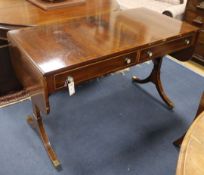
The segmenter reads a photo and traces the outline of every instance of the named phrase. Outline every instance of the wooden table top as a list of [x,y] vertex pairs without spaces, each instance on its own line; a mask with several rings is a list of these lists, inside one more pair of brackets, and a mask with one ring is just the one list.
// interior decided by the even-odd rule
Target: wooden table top
[[0,24],[6,24],[17,25],[30,26],[48,23],[51,23],[64,20],[64,19],[80,17],[81,16],[91,15],[105,12],[115,10],[119,8],[119,6],[115,0],[86,0],[86,3],[84,4],[79,5],[55,10],[45,11],[25,0],[0,0]]
[[74,67],[84,63],[97,61],[107,56],[114,56],[114,53],[125,52],[138,49],[147,45],[165,42],[189,33],[197,31],[197,28],[190,25],[149,10],[144,8],[136,9],[99,15],[84,17],[67,21],[62,23],[40,26],[38,27],[26,28],[9,32],[10,39],[16,43],[18,48],[22,49],[25,54],[30,57],[38,69],[44,74],[48,74],[52,72]]
[[203,175],[204,173],[204,112],[202,112],[194,122],[191,126],[186,135],[182,144],[179,157],[177,169],[177,175]]

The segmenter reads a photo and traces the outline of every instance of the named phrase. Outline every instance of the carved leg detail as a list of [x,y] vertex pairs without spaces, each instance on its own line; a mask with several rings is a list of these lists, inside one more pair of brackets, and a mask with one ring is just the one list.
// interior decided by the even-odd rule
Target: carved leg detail
[[159,94],[165,103],[167,104],[170,109],[173,109],[174,108],[174,104],[173,103],[168,97],[165,93],[163,89],[163,88],[160,78],[156,81],[158,82],[154,82],[158,92],[159,92]]
[[51,146],[48,136],[45,130],[42,118],[40,114],[40,112],[37,107],[34,107],[34,112],[33,116],[28,117],[27,122],[33,127],[38,126],[39,134],[44,146],[51,161],[56,168],[60,166],[60,161],[58,159],[56,154]]
[[138,78],[135,76],[133,76],[132,80],[134,81],[132,82],[140,83],[142,84],[151,82],[155,85],[158,92],[161,97],[171,110],[172,108],[173,110],[174,105],[171,101],[167,96],[164,91],[161,81],[160,75],[160,71],[162,63],[163,58],[158,58],[153,60],[154,65],[153,69],[151,73],[146,79],[142,80]]
[[138,83],[143,84],[147,83],[151,81],[150,76],[145,79],[143,79],[143,80],[138,78],[135,76],[132,77],[133,82],[137,82]]

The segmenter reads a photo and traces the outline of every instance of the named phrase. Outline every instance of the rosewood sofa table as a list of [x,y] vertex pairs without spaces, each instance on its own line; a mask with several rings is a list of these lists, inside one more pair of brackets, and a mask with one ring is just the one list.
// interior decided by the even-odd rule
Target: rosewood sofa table
[[190,59],[194,49],[199,29],[184,22],[182,22],[143,8],[139,8],[130,10],[82,17],[71,20],[53,24],[11,31],[8,34],[12,59],[12,63],[16,74],[19,80],[30,93],[33,107],[33,115],[28,118],[28,123],[38,126],[40,137],[51,161],[55,167],[59,166],[60,162],[50,143],[43,124],[42,114],[48,114],[50,111],[49,96],[57,91],[64,89],[68,87],[70,95],[74,93],[74,86],[85,81],[102,76],[106,74],[142,63],[149,60],[153,60],[154,66],[152,72],[148,78],[143,81],[133,76],[133,82],[142,83],[150,82],[154,83],[160,95],[169,108],[173,109],[173,104],[164,92],[160,78],[160,70],[162,63],[163,55],[170,54],[182,61]]

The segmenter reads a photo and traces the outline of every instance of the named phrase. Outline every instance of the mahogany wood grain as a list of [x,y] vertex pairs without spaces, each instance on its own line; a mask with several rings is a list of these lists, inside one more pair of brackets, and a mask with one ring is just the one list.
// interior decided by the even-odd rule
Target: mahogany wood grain
[[[28,117],[27,120],[27,121],[31,126],[35,128],[36,127],[38,127],[39,133],[44,146],[46,149],[48,155],[52,161],[53,165],[53,166],[58,167],[60,166],[60,162],[57,157],[57,156],[52,147],[47,134],[46,133],[45,128],[44,126],[42,117],[40,112],[41,112],[36,105],[33,105],[33,111],[34,111],[33,115]],[[36,97],[41,98],[40,94],[38,97],[38,95],[34,97]],[[39,100],[42,101],[44,100]]]
[[[189,47],[195,43],[195,39],[197,32],[197,28],[185,23],[170,18],[152,11],[144,9],[131,10],[109,14],[90,16],[79,18],[60,23],[53,24],[13,31],[9,32],[10,41],[16,44],[20,51],[32,58],[33,62],[40,72],[45,76],[63,71],[69,69],[77,67],[98,61],[104,60],[109,57],[118,56],[124,53],[128,53],[132,51],[140,51],[143,55],[144,49],[157,51],[152,57],[142,60],[141,62],[163,55],[169,53]],[[133,20],[133,23],[128,22]]]
[[44,10],[53,10],[63,8],[74,6],[82,5],[82,4],[86,3],[86,0],[69,0],[67,1],[68,0],[64,1],[65,0],[61,1],[61,0],[57,2],[56,0],[56,2],[52,1],[48,1],[44,0],[45,1],[39,0],[26,0],[41,8]]
[[[68,7],[47,12],[30,3],[25,0],[0,0],[0,40],[7,40],[7,32],[15,29],[22,28],[30,26],[36,26],[44,24],[59,22],[65,20],[76,18],[82,16],[86,16],[90,15],[99,14],[106,12],[117,10],[119,9],[118,4],[113,0],[86,0],[86,3],[71,7]],[[8,53],[8,48],[0,48],[0,80],[1,85],[0,88],[0,96],[5,96],[8,94],[18,91],[22,89],[20,82],[18,82],[14,73],[13,74],[13,69],[10,63],[10,57]]]
[[[179,21],[149,10],[142,8],[125,11],[92,15],[88,15],[83,17],[52,24],[18,30],[13,30],[8,33],[8,38],[11,44],[12,62],[19,79],[26,89],[30,89],[30,93],[34,109],[34,117],[39,119],[37,123],[42,140],[53,165],[59,165],[59,161],[55,155],[43,126],[41,118],[40,112],[49,113],[49,95],[63,88],[68,76],[72,77],[76,84],[81,83],[90,79],[102,76],[109,73],[144,62],[148,60],[153,60],[155,66],[149,80],[154,83],[164,101],[172,108],[173,105],[164,92],[160,79],[160,70],[162,61],[161,57],[167,54],[183,52],[177,58],[182,60],[182,54],[186,58],[183,50],[192,49],[195,45],[199,29],[184,22]],[[20,68],[24,65],[22,70]]]
[[[11,52],[12,62],[14,66],[14,71],[18,73],[16,74],[18,79],[21,83],[24,88],[24,90],[30,94],[32,99],[36,104],[39,103],[37,106],[42,112],[46,114],[49,113],[50,109],[48,100],[48,96],[47,85],[42,75],[36,68],[32,63],[31,60],[25,59],[25,56],[21,54],[17,48],[13,45],[10,48]],[[40,96],[41,100],[37,99],[40,97],[36,94],[41,94]]]
[[161,82],[160,73],[161,68],[163,59],[162,57],[160,58],[154,59],[153,62],[154,66],[152,71],[150,75],[146,78],[142,80],[138,78],[135,76],[133,76],[132,81],[138,83],[143,84],[151,82],[156,86],[157,90],[159,93],[164,102],[165,102],[170,109],[173,109],[174,105],[173,103],[168,97],[165,93]]
[[78,6],[68,7],[49,11],[45,11],[25,0],[0,0],[0,24],[18,25],[31,26],[35,26],[40,24],[51,23],[59,22],[67,19],[76,18],[82,16],[92,15],[110,11],[117,10],[119,7],[116,1],[112,0],[86,0],[86,3]]

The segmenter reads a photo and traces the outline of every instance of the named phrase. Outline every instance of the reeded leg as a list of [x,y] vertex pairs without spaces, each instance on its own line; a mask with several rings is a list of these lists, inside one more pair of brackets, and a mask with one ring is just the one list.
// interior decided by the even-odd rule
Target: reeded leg
[[34,112],[33,116],[28,117],[27,122],[33,127],[37,126],[39,131],[40,137],[46,150],[49,157],[51,161],[56,168],[60,166],[60,161],[58,159],[56,154],[51,146],[48,136],[45,130],[42,118],[40,114],[40,113],[39,109],[35,106],[33,110],[34,110]]
[[164,91],[161,81],[160,76],[160,71],[162,63],[163,58],[156,58],[158,59],[154,59],[153,62],[154,66],[152,71],[150,75],[145,79],[142,80],[138,78],[135,76],[133,76],[132,80],[134,81],[132,82],[140,83],[142,84],[151,82],[156,86],[157,90],[161,97],[171,110],[172,108],[173,110],[174,105],[171,101],[167,96]]

